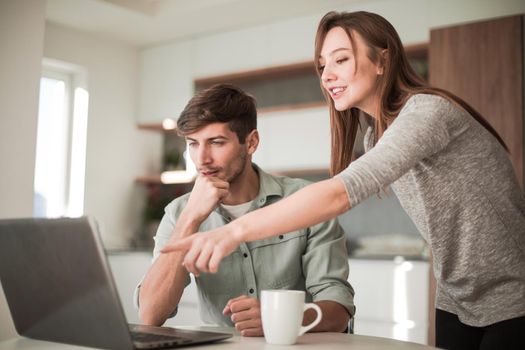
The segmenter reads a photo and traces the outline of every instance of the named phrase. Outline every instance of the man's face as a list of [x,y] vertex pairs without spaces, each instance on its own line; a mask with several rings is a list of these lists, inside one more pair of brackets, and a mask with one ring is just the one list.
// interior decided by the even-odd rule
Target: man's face
[[186,140],[188,147],[190,156],[195,165],[200,176],[205,176],[216,177],[231,183],[245,170],[249,158],[248,143],[242,144],[240,143],[236,133],[230,130],[227,123],[214,123],[206,126],[193,133],[185,135]]

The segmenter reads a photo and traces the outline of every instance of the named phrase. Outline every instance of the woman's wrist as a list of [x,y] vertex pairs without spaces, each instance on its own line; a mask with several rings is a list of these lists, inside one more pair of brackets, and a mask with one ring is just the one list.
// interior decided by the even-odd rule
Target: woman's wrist
[[183,211],[179,217],[177,221],[176,227],[178,234],[178,238],[183,238],[195,233],[198,229],[203,220],[187,212]]
[[242,217],[230,223],[231,227],[231,232],[232,236],[237,243],[239,244],[250,240],[247,238],[249,237],[247,229],[247,227],[244,223]]

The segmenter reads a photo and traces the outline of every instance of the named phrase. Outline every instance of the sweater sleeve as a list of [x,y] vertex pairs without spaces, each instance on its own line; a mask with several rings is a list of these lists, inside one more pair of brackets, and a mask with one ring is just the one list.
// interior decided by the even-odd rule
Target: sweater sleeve
[[344,183],[351,206],[355,206],[365,199],[391,184],[405,174],[419,162],[445,148],[452,139],[451,129],[457,127],[459,120],[452,120],[459,113],[451,113],[451,108],[455,108],[452,104],[442,97],[431,95],[416,95],[409,99],[394,122],[389,126],[375,146],[340,173],[336,177]]

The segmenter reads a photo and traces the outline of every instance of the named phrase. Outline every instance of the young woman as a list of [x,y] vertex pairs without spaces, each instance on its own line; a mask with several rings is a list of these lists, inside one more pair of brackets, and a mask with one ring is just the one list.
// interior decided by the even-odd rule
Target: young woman
[[[282,201],[246,215],[219,229],[194,235],[164,250],[187,250],[184,262],[187,269],[195,274],[217,271],[221,259],[232,252],[242,242],[267,238],[312,225],[337,216],[388,186],[392,187],[402,205],[430,246],[434,257],[434,270],[437,281],[436,320],[437,347],[458,349],[525,348],[525,234],[525,199],[518,185],[503,141],[481,116],[462,100],[448,92],[428,86],[416,76],[409,65],[400,40],[393,26],[379,15],[365,12],[343,13],[330,12],[322,18],[317,31],[315,50],[315,62],[318,69],[322,88],[329,104],[332,135],[331,171],[336,177],[309,186]],[[365,139],[366,154],[354,161],[352,155],[358,124],[358,115],[363,112],[372,118],[374,126],[368,129]]]

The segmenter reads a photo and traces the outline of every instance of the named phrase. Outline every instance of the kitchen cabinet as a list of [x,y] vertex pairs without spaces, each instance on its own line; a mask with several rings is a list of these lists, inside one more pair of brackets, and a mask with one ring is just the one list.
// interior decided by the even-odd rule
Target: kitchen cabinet
[[428,314],[429,292],[428,288],[429,266],[428,261],[418,260],[406,260],[398,256],[397,258],[379,260],[371,259],[349,259],[350,274],[348,279],[355,291],[354,301],[356,306],[356,313],[354,325],[354,330],[356,334],[384,337],[427,344],[428,326]]
[[429,52],[429,66],[430,84],[448,90],[464,99],[492,125],[507,144],[519,183],[523,186],[524,144],[523,140],[524,96],[524,75],[523,64],[524,42],[523,16],[519,15],[431,30]]
[[258,150],[254,154],[253,160],[266,171],[273,172],[296,170],[319,169],[325,169],[329,168],[330,148],[330,129],[328,111],[326,107],[270,112],[260,115],[258,119],[258,130],[260,134],[260,142]]

